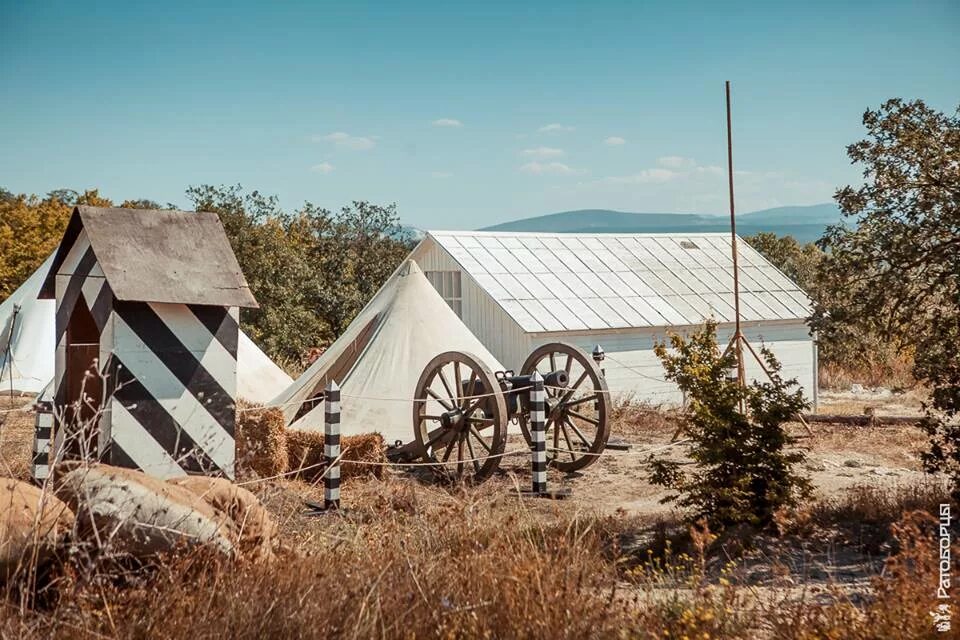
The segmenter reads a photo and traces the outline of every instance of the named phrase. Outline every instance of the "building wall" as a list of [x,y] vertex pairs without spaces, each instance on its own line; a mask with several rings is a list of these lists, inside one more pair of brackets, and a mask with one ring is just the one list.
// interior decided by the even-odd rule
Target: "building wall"
[[[519,370],[524,360],[535,347],[551,342],[560,341],[573,343],[589,353],[599,343],[608,355],[603,366],[611,392],[619,396],[628,396],[658,404],[679,404],[683,399],[677,387],[663,379],[663,369],[653,351],[654,342],[665,340],[668,330],[664,328],[636,328],[589,332],[567,332],[527,334],[513,320],[458,264],[445,250],[428,237],[417,248],[412,255],[423,271],[453,270],[462,272],[463,305],[462,320],[499,360],[507,368]],[[758,353],[761,345],[769,346],[784,366],[782,375],[787,378],[796,377],[811,403],[816,401],[815,372],[815,346],[808,329],[801,320],[743,323],[744,334]],[[747,374],[749,378],[765,379],[763,371],[750,354],[745,352]],[[724,346],[733,334],[733,324],[718,325],[718,339]],[[690,327],[669,329],[683,334]]]
[[412,256],[422,271],[461,271],[462,303],[462,319],[466,325],[487,348],[506,368],[517,370],[531,350],[529,337],[517,324],[472,278],[469,274],[462,270],[454,259],[433,241],[428,238],[417,247]]
[[234,477],[235,446],[234,441],[238,327],[237,308],[118,301],[112,315],[112,370],[116,383],[110,406],[110,453],[113,464],[141,469],[151,475],[167,478],[194,473]]
[[[628,396],[655,404],[680,404],[682,395],[675,385],[664,380],[662,367],[653,350],[655,343],[667,339],[667,329],[639,328],[612,332],[540,334],[532,337],[532,347],[556,341],[569,342],[590,353],[598,343],[606,353],[603,365],[609,389],[618,396]],[[791,323],[744,326],[743,333],[759,355],[761,346],[769,346],[783,366],[782,375],[786,378],[796,378],[810,401],[815,402],[815,366],[814,345],[807,328],[801,321]],[[749,379],[766,380],[765,374],[751,354],[745,351],[746,372]],[[725,347],[733,334],[733,325],[718,325],[718,343]],[[691,327],[671,329],[676,333],[685,334]]]

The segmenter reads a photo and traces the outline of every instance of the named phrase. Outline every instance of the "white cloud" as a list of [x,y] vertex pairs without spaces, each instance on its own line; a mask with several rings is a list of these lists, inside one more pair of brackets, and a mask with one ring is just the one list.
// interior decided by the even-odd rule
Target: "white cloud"
[[696,165],[695,159],[678,156],[665,156],[657,159],[657,164],[662,167],[665,167],[669,169],[691,169],[697,166]]
[[522,165],[519,170],[522,172],[535,175],[569,175],[577,172],[565,163],[555,162],[542,163],[535,161]]
[[651,168],[642,170],[634,174],[622,176],[613,176],[602,178],[597,182],[608,184],[659,184],[667,182],[676,178],[684,174],[667,169],[661,168]]
[[695,172],[699,174],[715,175],[716,176],[724,175],[726,173],[723,168],[715,165],[709,165],[707,166],[699,166],[695,167]]
[[571,126],[564,125],[557,123],[551,123],[539,128],[538,131],[544,133],[551,133],[570,132],[575,130],[575,127]]
[[554,148],[543,146],[527,149],[523,150],[524,155],[540,158],[548,158],[559,157],[565,155],[564,149]]
[[362,136],[356,136],[343,132],[336,132],[321,136],[315,136],[311,139],[315,142],[331,142],[338,147],[351,150],[360,151],[372,149],[376,143],[374,137]]
[[450,127],[454,128],[463,126],[463,124],[460,120],[449,118],[442,118],[433,121],[432,124],[437,127]]
[[627,142],[624,138],[617,136],[610,136],[603,141],[605,145],[610,146],[618,146],[623,145]]
[[444,179],[452,177],[453,174],[450,172],[439,171],[435,171],[430,173],[430,177],[436,179]]
[[677,170],[687,170],[696,168],[697,164],[694,159],[680,156],[664,156],[657,158],[656,162],[659,166]]
[[328,174],[334,171],[335,167],[330,163],[326,161],[316,165],[314,165],[309,169],[313,172],[324,174]]

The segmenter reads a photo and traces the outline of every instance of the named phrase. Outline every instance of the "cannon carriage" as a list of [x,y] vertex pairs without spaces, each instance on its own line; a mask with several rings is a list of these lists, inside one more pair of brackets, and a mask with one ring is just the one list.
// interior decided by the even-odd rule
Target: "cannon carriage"
[[573,345],[557,342],[541,346],[528,356],[519,371],[492,371],[476,357],[468,353],[453,351],[442,353],[429,362],[419,379],[414,396],[413,419],[417,455],[424,461],[438,463],[438,468],[455,478],[482,481],[497,469],[506,450],[509,425],[516,424],[529,446],[532,441],[529,400],[535,371],[543,378],[545,394],[545,437],[549,465],[565,472],[579,471],[594,463],[606,445],[609,433],[610,398],[602,372],[592,358]]

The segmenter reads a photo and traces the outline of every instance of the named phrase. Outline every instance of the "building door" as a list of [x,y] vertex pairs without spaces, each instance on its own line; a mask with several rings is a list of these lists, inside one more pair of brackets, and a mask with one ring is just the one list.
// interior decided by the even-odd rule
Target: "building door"
[[99,332],[84,299],[81,295],[75,306],[68,324],[66,339],[66,391],[64,421],[66,439],[65,452],[68,458],[80,458],[93,459],[98,457],[97,439],[100,411],[103,400],[103,381],[98,368],[99,346]]

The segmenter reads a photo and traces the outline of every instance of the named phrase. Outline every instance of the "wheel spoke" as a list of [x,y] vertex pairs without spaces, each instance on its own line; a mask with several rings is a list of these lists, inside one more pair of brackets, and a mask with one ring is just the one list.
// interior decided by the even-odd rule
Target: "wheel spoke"
[[477,474],[480,472],[480,467],[479,462],[476,455],[469,437],[469,432],[467,432],[465,439],[467,446],[470,458],[471,458],[474,469]]
[[572,421],[565,419],[566,424],[572,428],[575,433],[580,439],[588,448],[592,448],[592,443],[588,441],[586,437],[583,434]]
[[469,400],[473,399],[473,396],[476,395],[476,383],[478,380],[478,375],[476,371],[472,371],[469,383],[466,392],[462,398],[461,407],[465,408]]
[[561,403],[567,402],[580,385],[588,376],[588,372],[584,371],[577,380],[577,382],[570,386],[566,393],[561,399]]
[[576,456],[574,450],[566,425],[561,422],[560,427],[562,428],[565,441],[566,441],[568,452],[572,460],[576,461]]
[[572,407],[577,406],[583,403],[591,400],[595,400],[599,399],[599,395],[595,393],[590,395],[586,396],[573,400],[567,402],[562,405],[563,408],[568,408]]
[[458,396],[451,388],[443,372],[443,367],[437,370],[438,375],[447,394],[451,402],[456,404],[458,400]]
[[427,394],[435,399],[443,406],[448,410],[453,411],[454,407],[451,405],[431,388],[427,387],[425,390]]
[[462,476],[463,474],[464,465],[463,460],[465,459],[463,454],[464,444],[464,439],[462,436],[458,438],[457,446],[458,456],[457,472],[458,476]]
[[593,418],[588,417],[581,414],[575,411],[568,410],[568,414],[590,423],[596,426],[599,426],[599,421]]
[[454,382],[457,393],[457,404],[459,405],[460,400],[460,396],[464,394],[461,388],[462,382],[460,370],[460,362],[455,360],[454,365],[454,375],[455,379]]
[[474,403],[468,407],[470,408],[465,408],[462,410],[463,414],[469,416],[472,412],[476,410],[484,399],[485,398],[479,398],[474,401]]
[[470,425],[470,434],[474,436],[477,441],[486,449],[487,453],[492,453],[492,448],[488,445],[479,432],[473,425]]
[[448,462],[451,455],[455,447],[455,442],[450,442],[448,445],[442,461],[444,463]]

